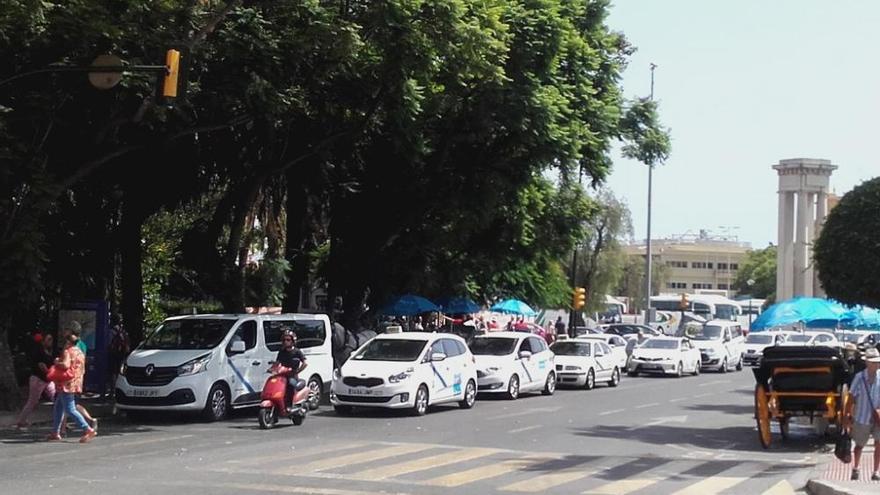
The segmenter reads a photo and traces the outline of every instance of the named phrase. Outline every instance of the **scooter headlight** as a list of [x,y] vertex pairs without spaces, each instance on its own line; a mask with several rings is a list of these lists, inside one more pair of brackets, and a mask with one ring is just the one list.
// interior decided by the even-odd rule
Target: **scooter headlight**
[[211,354],[206,354],[196,358],[181,365],[177,368],[177,376],[185,376],[197,374],[205,371],[211,358]]

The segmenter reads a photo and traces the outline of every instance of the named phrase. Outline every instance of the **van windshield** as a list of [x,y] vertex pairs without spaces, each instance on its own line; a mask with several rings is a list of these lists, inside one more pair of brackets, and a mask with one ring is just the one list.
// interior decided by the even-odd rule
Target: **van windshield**
[[692,338],[696,340],[716,340],[721,338],[723,329],[721,326],[713,325],[704,325]]
[[283,320],[279,319],[277,320],[264,320],[263,325],[265,340],[267,347],[272,351],[277,351],[281,349],[281,338],[282,334],[288,331],[294,332],[297,338],[296,347],[300,349],[314,347],[318,347],[324,344],[327,336],[324,321],[317,319],[313,320],[305,319],[291,319]]
[[140,348],[147,350],[151,349],[184,350],[212,349],[221,343],[236,320],[232,319],[204,318],[174,320],[166,321],[155,331],[148,336]]

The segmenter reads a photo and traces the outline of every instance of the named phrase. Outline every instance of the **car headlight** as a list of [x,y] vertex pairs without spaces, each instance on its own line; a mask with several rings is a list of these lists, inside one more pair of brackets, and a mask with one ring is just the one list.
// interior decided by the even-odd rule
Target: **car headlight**
[[339,368],[335,368],[333,371],[333,379],[338,380],[342,378],[342,376],[341,372]]
[[121,376],[125,376],[128,368],[127,363],[123,362],[120,367],[119,373]]
[[398,383],[403,381],[407,379],[411,376],[411,374],[406,372],[402,372],[397,374],[389,376],[388,379],[389,383]]
[[196,358],[177,367],[177,376],[183,376],[192,375],[200,373],[206,370],[208,364],[211,358],[211,354],[207,354]]

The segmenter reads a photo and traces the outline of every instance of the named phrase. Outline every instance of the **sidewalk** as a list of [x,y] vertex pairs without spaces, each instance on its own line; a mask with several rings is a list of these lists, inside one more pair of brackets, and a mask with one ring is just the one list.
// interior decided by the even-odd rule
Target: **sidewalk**
[[850,481],[850,476],[853,464],[844,464],[832,455],[828,455],[831,459],[829,463],[819,467],[807,484],[807,492],[813,495],[877,495],[880,491],[880,481],[870,481],[873,460],[874,448],[866,447],[862,455],[861,464],[861,481]]
[[[115,405],[111,398],[105,399],[98,395],[92,394],[86,394],[77,402],[84,406],[92,416],[99,420],[113,416]],[[52,421],[52,409],[53,405],[51,402],[41,401],[30,417],[31,428],[50,428]],[[18,417],[19,411],[10,412],[8,411],[0,411],[0,428],[7,428],[14,427]]]

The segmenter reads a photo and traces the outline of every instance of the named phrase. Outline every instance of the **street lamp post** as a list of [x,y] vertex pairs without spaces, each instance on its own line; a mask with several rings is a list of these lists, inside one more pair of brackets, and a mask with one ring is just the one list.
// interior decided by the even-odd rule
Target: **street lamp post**
[[[651,229],[652,197],[652,180],[653,164],[649,163],[648,180],[647,215],[646,261],[645,312],[645,325],[653,321],[650,304],[650,298],[652,294],[652,262]],[[653,102],[654,92],[654,73],[657,65],[651,62],[650,67],[651,74],[650,93],[650,98]]]
[[753,317],[752,308],[753,297],[751,288],[755,283],[754,279],[749,278],[746,283],[749,288],[749,330],[751,330],[752,318]]

